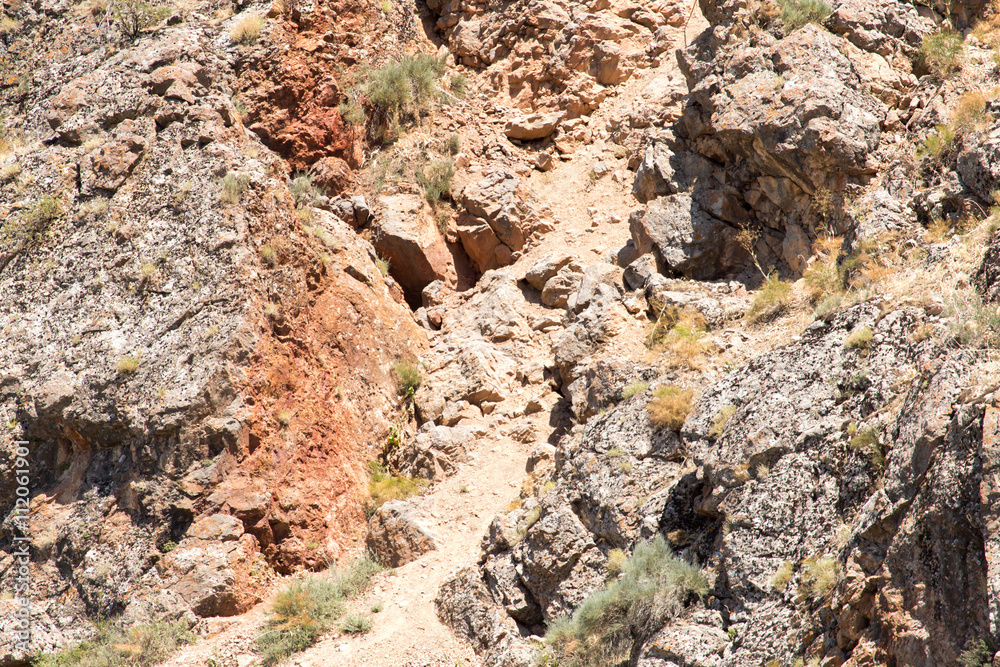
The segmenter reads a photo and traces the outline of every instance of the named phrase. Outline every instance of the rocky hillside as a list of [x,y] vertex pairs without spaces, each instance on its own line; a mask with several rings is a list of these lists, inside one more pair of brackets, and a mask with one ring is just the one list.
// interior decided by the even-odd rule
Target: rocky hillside
[[[1000,245],[1000,8],[984,1],[794,0],[415,2],[142,3],[137,0],[17,1],[0,14],[0,433],[0,589],[16,589],[19,544],[30,543],[32,655],[54,652],[93,637],[101,620],[126,626],[178,619],[201,637],[171,664],[259,665],[258,637],[269,597],[288,576],[345,562],[367,548],[395,572],[376,577],[369,633],[335,629],[295,661],[303,665],[402,664],[724,666],[988,665],[1000,649],[996,474]],[[17,516],[17,444],[29,442],[31,515],[25,524]],[[25,660],[13,633],[15,600],[3,600],[3,664]]]

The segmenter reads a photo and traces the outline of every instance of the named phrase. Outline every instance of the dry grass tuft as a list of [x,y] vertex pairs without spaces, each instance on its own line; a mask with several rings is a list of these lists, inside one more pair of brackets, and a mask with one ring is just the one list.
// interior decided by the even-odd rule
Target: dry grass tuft
[[657,427],[664,427],[677,432],[683,425],[692,408],[694,394],[692,390],[671,385],[657,389],[647,407],[651,422]]
[[239,20],[233,27],[230,32],[230,37],[233,42],[239,44],[251,44],[257,41],[264,24],[264,17],[254,14]]

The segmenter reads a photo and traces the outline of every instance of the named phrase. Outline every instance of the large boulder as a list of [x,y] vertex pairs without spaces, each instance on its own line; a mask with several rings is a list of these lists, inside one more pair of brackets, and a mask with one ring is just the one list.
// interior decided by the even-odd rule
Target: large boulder
[[456,285],[456,273],[453,260],[444,238],[436,228],[423,200],[419,196],[403,194],[379,197],[380,210],[373,224],[372,242],[381,257],[389,262],[390,271],[412,302],[419,303],[422,289],[435,280],[442,280],[451,285]]
[[636,211],[630,218],[630,230],[633,241],[639,253],[655,250],[666,269],[694,279],[707,280],[720,277],[743,266],[747,254],[737,241],[738,230],[709,213],[686,192],[659,198],[649,203],[645,211]]
[[506,122],[505,133],[509,138],[523,140],[533,140],[545,138],[555,131],[564,114],[559,112],[526,115],[514,117]]
[[380,563],[388,567],[399,567],[415,560],[424,554],[437,548],[437,539],[432,532],[415,518],[413,502],[397,500],[387,502],[377,509],[369,520],[369,530],[366,540],[366,546]]

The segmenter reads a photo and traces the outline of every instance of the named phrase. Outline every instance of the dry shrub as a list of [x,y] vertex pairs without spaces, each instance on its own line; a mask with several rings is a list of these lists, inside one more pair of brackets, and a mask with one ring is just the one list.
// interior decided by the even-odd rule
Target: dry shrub
[[960,134],[978,131],[987,128],[993,120],[993,116],[987,112],[987,106],[992,96],[985,91],[978,90],[964,93],[960,96],[950,114],[952,127]]
[[651,422],[657,427],[664,427],[677,432],[683,425],[692,408],[694,393],[691,389],[683,389],[673,385],[669,385],[656,390],[647,407]]
[[240,19],[233,27],[230,32],[230,36],[233,42],[239,44],[250,44],[255,42],[259,36],[264,24],[264,17],[255,14]]

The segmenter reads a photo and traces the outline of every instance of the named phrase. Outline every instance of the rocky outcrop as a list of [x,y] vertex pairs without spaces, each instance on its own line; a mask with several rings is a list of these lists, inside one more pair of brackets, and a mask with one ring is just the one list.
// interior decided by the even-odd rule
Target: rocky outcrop
[[[284,165],[246,126],[233,94],[240,66],[273,48],[269,42],[233,48],[210,21],[195,20],[157,27],[119,45],[105,42],[91,15],[52,5],[42,14],[26,4],[17,11],[21,29],[4,44],[26,54],[18,66],[40,83],[0,91],[8,129],[37,139],[3,155],[6,178],[0,190],[0,290],[9,295],[0,311],[0,411],[11,426],[0,435],[3,467],[12,470],[16,440],[29,440],[33,513],[27,526],[8,517],[0,536],[0,584],[11,590],[18,569],[9,553],[16,538],[29,537],[37,616],[31,650],[51,650],[93,632],[89,619],[114,617],[127,625],[167,617],[240,614],[255,604],[274,573],[326,565],[363,528],[364,463],[379,451],[398,403],[389,371],[394,358],[413,354],[422,337],[393,282],[380,276],[372,247],[336,216],[315,208],[308,227],[297,219]],[[13,488],[5,488],[0,504],[6,516],[14,504]],[[60,57],[43,57],[41,28]],[[9,655],[13,636],[6,634],[1,652]]]
[[[493,521],[475,577],[471,571],[460,573],[438,595],[439,614],[459,632],[501,610],[525,632],[535,632],[576,606],[605,580],[609,552],[658,533],[667,535],[677,551],[704,564],[714,589],[706,609],[668,626],[647,649],[648,660],[658,658],[669,641],[672,660],[717,665],[758,665],[790,655],[813,655],[845,664],[945,664],[987,631],[987,525],[991,511],[978,494],[984,476],[976,462],[991,442],[982,431],[991,418],[991,393],[962,394],[963,378],[975,362],[967,353],[941,355],[932,340],[910,341],[909,332],[924,313],[910,308],[881,314],[877,306],[864,304],[808,328],[801,341],[762,356],[707,389],[678,433],[651,425],[646,409],[648,394],[641,393],[589,421],[581,434],[560,443],[551,484],[524,500],[523,507]],[[485,658],[507,665],[489,643],[504,636],[502,621],[476,628]],[[845,347],[847,334],[865,327],[874,331],[868,350]],[[809,587],[819,560],[834,574],[828,588]],[[480,593],[470,598],[453,593],[460,580]],[[704,635],[715,649],[675,639]],[[933,565],[938,562],[960,563],[951,575]],[[945,624],[945,618],[968,618],[968,624]],[[774,577],[784,567],[788,577]]]
[[[478,68],[487,68],[491,79],[508,94],[516,107],[532,109],[556,109],[573,117],[593,112],[606,96],[605,86],[615,86],[627,80],[635,69],[650,67],[669,46],[670,38],[664,27],[681,25],[686,19],[684,3],[669,0],[651,5],[598,3],[517,1],[498,9],[487,2],[458,3],[434,0],[427,5],[437,18],[436,26],[442,33],[451,51],[463,64]],[[548,133],[532,132],[514,138],[533,139],[544,137]]]

